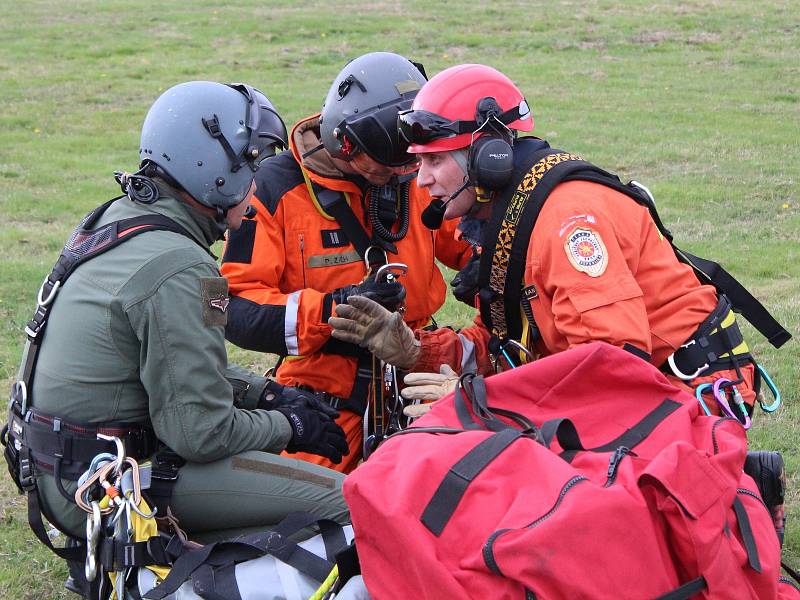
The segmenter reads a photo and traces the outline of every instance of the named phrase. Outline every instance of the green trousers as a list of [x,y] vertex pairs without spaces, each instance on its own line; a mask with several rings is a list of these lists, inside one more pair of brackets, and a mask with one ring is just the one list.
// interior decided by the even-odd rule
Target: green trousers
[[[205,543],[267,529],[281,521],[290,512],[303,511],[342,523],[349,523],[349,514],[341,493],[343,474],[302,461],[264,452],[250,451],[209,463],[186,463],[179,471],[177,480],[174,484],[170,506],[180,525],[192,540]],[[86,513],[63,498],[56,488],[54,478],[43,473],[37,478],[42,504],[58,522],[58,527],[71,536],[81,539],[85,538]],[[75,482],[62,480],[67,491],[73,494],[77,486]]]

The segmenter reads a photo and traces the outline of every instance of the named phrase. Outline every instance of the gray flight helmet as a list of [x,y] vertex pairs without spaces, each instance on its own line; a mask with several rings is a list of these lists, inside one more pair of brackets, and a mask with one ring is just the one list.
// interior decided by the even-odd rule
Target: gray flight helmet
[[427,80],[422,67],[397,54],[386,52],[373,52],[361,56],[348,63],[335,79],[327,94],[320,118],[320,135],[322,144],[331,156],[344,160],[351,160],[360,150],[379,163],[389,166],[401,166],[413,162],[414,156],[407,153],[407,143],[401,140],[397,127],[397,117],[399,112],[410,108],[414,97]]
[[155,165],[155,172],[170,183],[184,190],[200,203],[216,210],[221,215],[246,197],[260,162],[287,146],[287,133],[285,125],[273,106],[263,93],[245,84],[225,84],[203,81],[193,81],[176,85],[162,94],[150,108],[142,128],[140,150],[142,166]]

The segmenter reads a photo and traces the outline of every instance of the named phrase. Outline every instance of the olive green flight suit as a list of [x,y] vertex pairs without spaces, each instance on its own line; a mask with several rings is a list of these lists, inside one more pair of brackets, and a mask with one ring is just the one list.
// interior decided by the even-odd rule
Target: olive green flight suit
[[[282,413],[254,408],[266,380],[250,374],[244,376],[250,387],[234,401],[234,392],[226,374],[227,357],[224,341],[228,286],[208,248],[220,235],[216,222],[173,197],[162,197],[150,206],[122,198],[110,207],[97,225],[149,213],[164,214],[187,230],[195,241],[171,231],[147,231],[79,266],[59,292],[52,309],[36,367],[30,404],[35,408],[76,423],[149,423],[159,439],[188,462],[180,470],[170,505],[180,524],[195,539],[210,539],[260,529],[280,521],[287,513],[302,509],[343,523],[350,519],[341,494],[342,474],[276,454],[285,448],[293,432]],[[67,533],[83,538],[86,514],[59,494],[52,476],[40,470],[37,476],[41,501]],[[77,488],[75,482],[62,480],[69,494]]]

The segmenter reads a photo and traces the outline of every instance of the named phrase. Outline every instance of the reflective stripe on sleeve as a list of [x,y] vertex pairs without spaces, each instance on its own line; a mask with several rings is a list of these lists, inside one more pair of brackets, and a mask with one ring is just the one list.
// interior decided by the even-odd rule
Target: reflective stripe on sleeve
[[284,332],[285,344],[287,349],[288,355],[299,355],[297,325],[298,313],[300,298],[302,290],[298,290],[288,295],[284,323]]

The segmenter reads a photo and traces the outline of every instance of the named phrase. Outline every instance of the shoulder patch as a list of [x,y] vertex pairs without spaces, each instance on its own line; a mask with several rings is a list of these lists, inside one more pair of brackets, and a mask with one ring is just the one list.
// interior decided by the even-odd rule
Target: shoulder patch
[[606,248],[601,238],[597,232],[589,228],[577,227],[568,235],[564,245],[567,256],[571,264],[579,271],[587,273],[590,277],[597,277],[603,274],[608,264],[608,256]]
[[228,281],[223,277],[199,278],[200,285],[203,317],[203,321],[206,325],[213,326],[225,326],[227,323],[227,310],[230,300],[228,293]]
[[290,150],[287,150],[265,161],[259,168],[256,175],[256,190],[254,200],[260,202],[270,214],[274,215],[281,199],[289,190],[304,182],[303,176],[299,166]]

